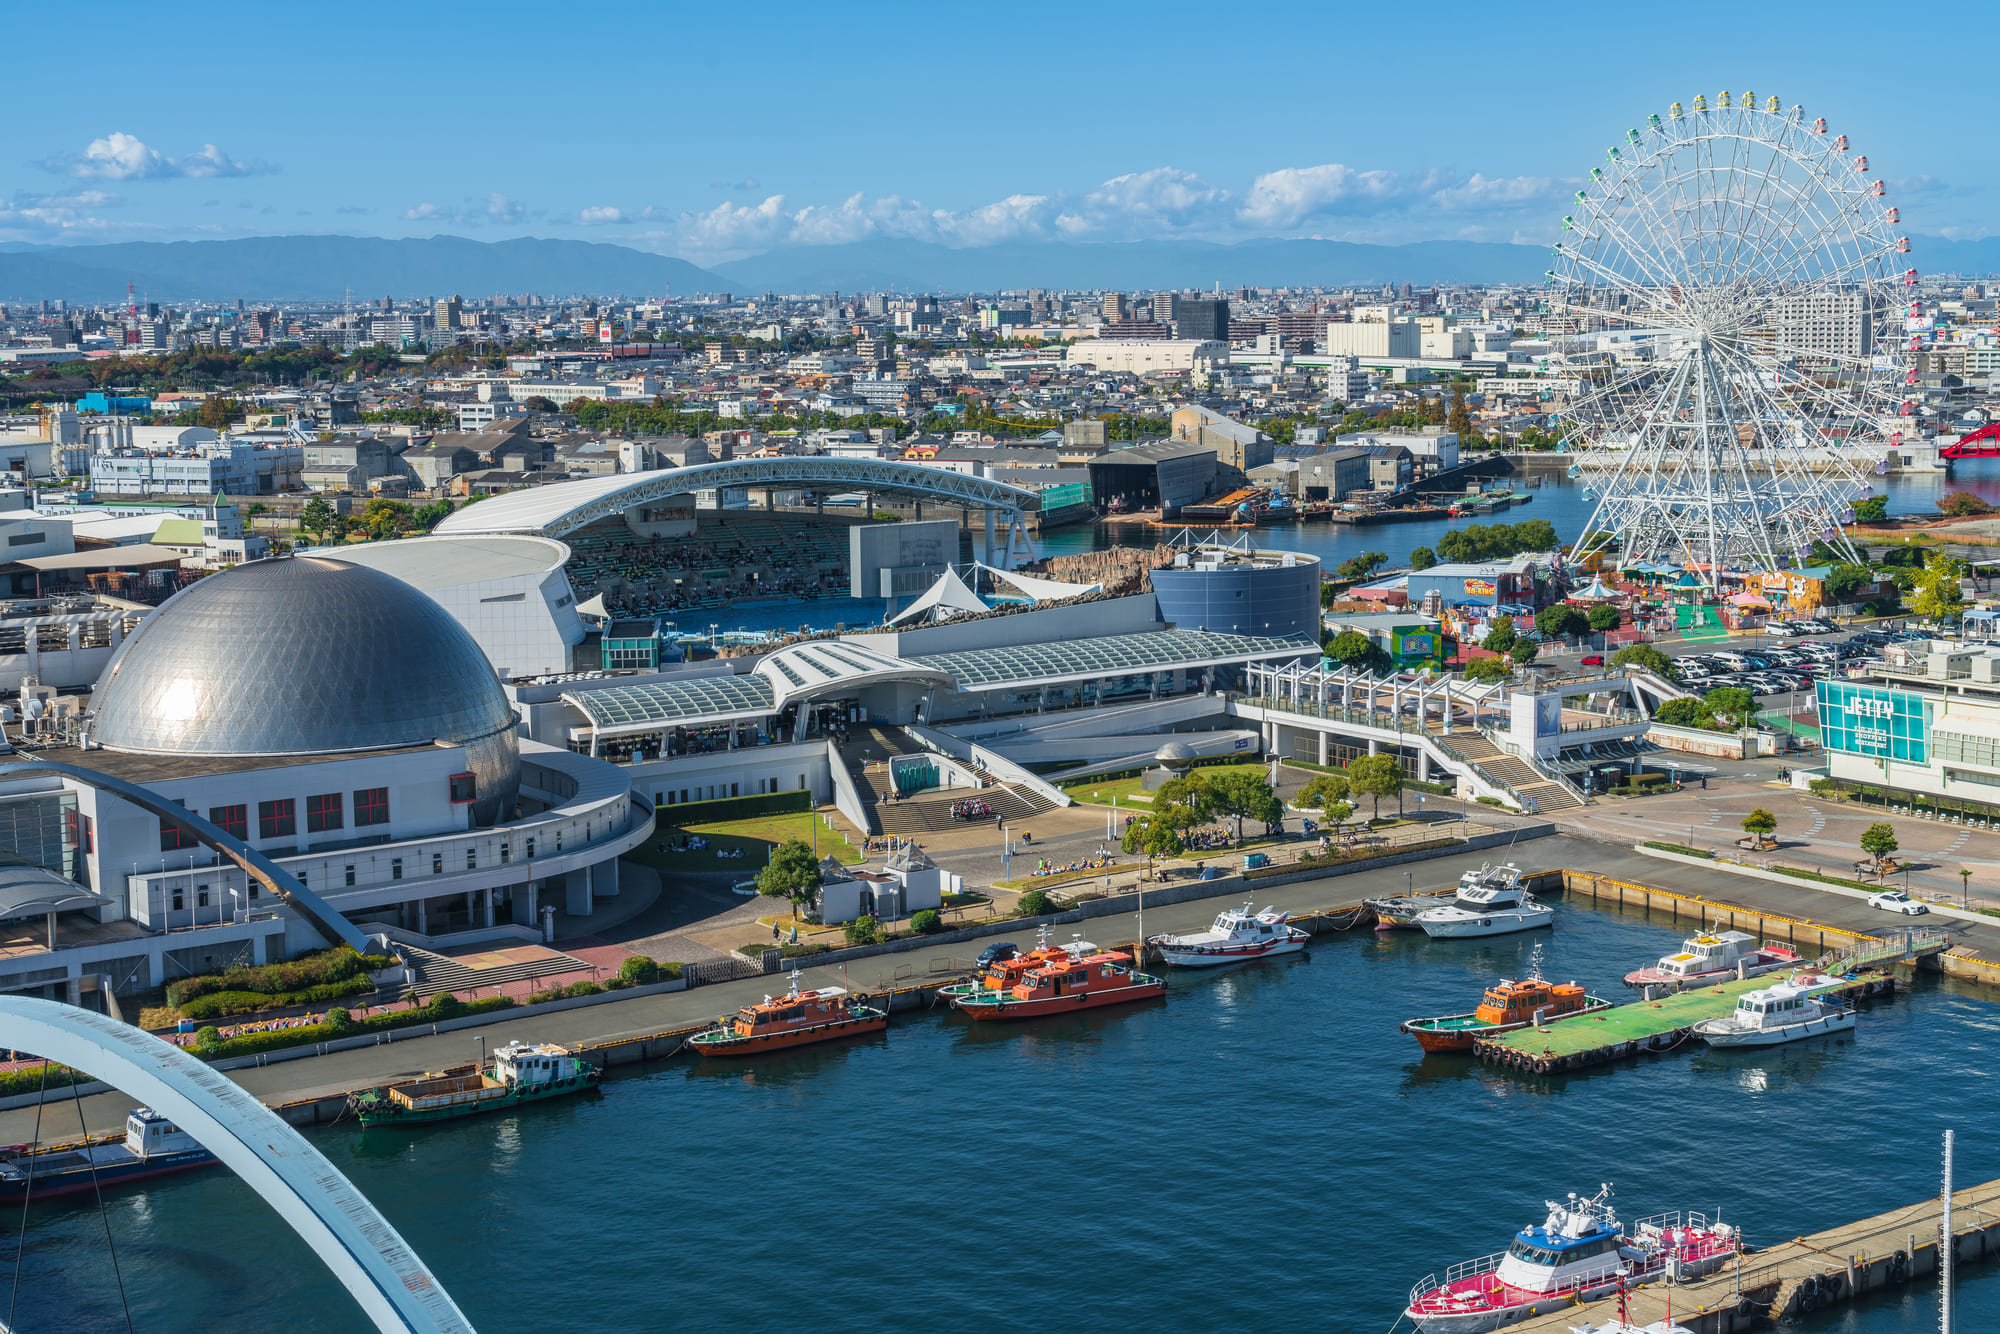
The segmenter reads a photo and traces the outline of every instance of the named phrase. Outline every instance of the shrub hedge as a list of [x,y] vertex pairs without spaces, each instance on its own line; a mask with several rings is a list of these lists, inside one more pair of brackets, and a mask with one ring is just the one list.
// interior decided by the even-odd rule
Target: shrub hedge
[[326,1023],[247,1034],[218,1040],[211,1045],[201,1045],[197,1034],[197,1053],[208,1058],[225,1058],[319,1043],[360,1034],[420,1025],[471,1014],[481,1014],[515,1007],[516,1001],[507,997],[488,998],[468,1004],[449,993],[442,993],[423,1006],[369,1016],[337,1028]]
[[26,1094],[33,1094],[40,1090],[57,1090],[78,1083],[89,1082],[93,1076],[61,1066],[50,1065],[45,1072],[41,1069],[8,1071],[0,1074],[0,1098]]
[[374,983],[363,972],[342,980],[288,992],[272,994],[250,991],[218,991],[198,996],[180,1006],[179,1016],[188,1020],[201,1021],[235,1015],[252,1014],[266,1009],[313,1005],[373,991]]
[[348,946],[339,946],[280,963],[238,968],[176,980],[165,987],[168,1004],[178,1008],[198,998],[221,992],[257,993],[266,997],[265,1006],[273,1008],[310,1002],[286,999],[288,995],[335,983],[390,967],[394,961],[386,956],[358,954]]

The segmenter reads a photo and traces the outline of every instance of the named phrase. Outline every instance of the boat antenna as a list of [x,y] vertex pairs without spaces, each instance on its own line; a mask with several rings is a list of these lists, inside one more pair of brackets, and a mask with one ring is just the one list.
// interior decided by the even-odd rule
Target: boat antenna
[[1528,972],[1528,979],[1533,981],[1540,982],[1545,980],[1542,971],[1543,946],[1539,941],[1533,948],[1530,958],[1530,966]]

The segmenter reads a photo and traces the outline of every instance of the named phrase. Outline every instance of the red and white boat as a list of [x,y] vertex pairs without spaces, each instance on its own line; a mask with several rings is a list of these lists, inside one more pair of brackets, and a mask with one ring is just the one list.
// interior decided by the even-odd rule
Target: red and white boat
[[1590,1300],[1668,1276],[1681,1280],[1702,1276],[1721,1267],[1738,1249],[1736,1229],[1697,1213],[1656,1215],[1622,1230],[1609,1203],[1612,1188],[1606,1183],[1595,1197],[1581,1198],[1572,1193],[1565,1204],[1549,1200],[1547,1221],[1521,1230],[1507,1251],[1451,1267],[1441,1279],[1430,1275],[1412,1289],[1405,1314],[1422,1334],[1483,1334],[1579,1301]]
[[1774,944],[1760,945],[1755,937],[1740,931],[1705,932],[1686,939],[1678,952],[1662,957],[1656,964],[1625,975],[1624,983],[1637,990],[1651,989],[1668,993],[1729,978],[1755,976],[1799,965],[1802,959],[1791,947]]
[[1023,969],[1001,969],[1002,976],[939,988],[938,994],[974,1020],[1015,1020],[1153,998],[1165,994],[1164,979],[1137,970],[1130,952],[1103,949],[1079,937],[1053,951],[1042,947],[1032,954]]
[[1260,913],[1253,914],[1247,901],[1242,909],[1228,909],[1219,914],[1208,931],[1184,935],[1158,935],[1148,942],[1159,949],[1166,965],[1182,967],[1211,967],[1303,950],[1310,938],[1307,932],[1289,924],[1289,913],[1268,907]]

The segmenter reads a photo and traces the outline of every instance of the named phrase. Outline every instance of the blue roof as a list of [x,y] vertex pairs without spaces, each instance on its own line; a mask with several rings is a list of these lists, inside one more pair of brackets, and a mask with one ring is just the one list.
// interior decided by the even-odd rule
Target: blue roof
[[1553,1233],[1541,1226],[1530,1226],[1517,1233],[1519,1239],[1532,1245],[1554,1250],[1567,1249],[1598,1241],[1611,1234],[1601,1229],[1581,1238],[1572,1238],[1559,1233]]

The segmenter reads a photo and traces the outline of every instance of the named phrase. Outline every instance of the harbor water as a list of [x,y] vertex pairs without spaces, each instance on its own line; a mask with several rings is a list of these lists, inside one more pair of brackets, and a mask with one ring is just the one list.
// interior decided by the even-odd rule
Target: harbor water
[[[1077,1304],[1087,1317],[1191,1334],[1281,1325],[1374,1334],[1391,1329],[1412,1283],[1502,1246],[1552,1198],[1614,1182],[1621,1219],[1693,1208],[1741,1225],[1753,1244],[1775,1242],[1908,1204],[1936,1189],[1940,1130],[1957,1128],[1961,1184],[2000,1177],[2000,1141],[1989,1118],[2000,1010],[1989,996],[1927,975],[1907,994],[1868,1006],[1855,1033],[1759,1051],[1716,1052],[1695,1046],[1562,1079],[1511,1076],[1456,1055],[1425,1056],[1396,1026],[1406,1018],[1467,1010],[1495,977],[1520,976],[1540,943],[1547,976],[1625,1000],[1619,976],[1673,948],[1682,933],[1643,916],[1560,902],[1554,932],[1460,942],[1364,931],[1319,938],[1306,954],[1172,979],[1165,1000],[1032,1024],[976,1028],[946,1012],[907,1012],[883,1035],[741,1065],[680,1060],[619,1070],[596,1096],[412,1130],[323,1127],[307,1133],[413,1243],[482,1331],[640,1332],[722,1323],[743,1334],[1006,1328]],[[25,1236],[17,1331],[124,1329],[120,1276],[138,1329],[160,1334],[229,1329],[345,1334],[364,1322],[313,1255],[231,1174],[214,1170],[115,1192],[107,1209],[119,1270],[114,1276],[98,1208],[86,1198],[34,1207]],[[1931,1291],[1913,1289],[1818,1315],[1797,1330],[1906,1334],[1936,1327]],[[1965,1271],[1959,1334],[2000,1334],[2000,1266]]]

